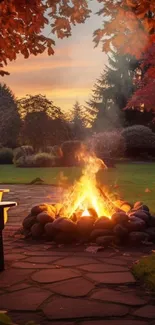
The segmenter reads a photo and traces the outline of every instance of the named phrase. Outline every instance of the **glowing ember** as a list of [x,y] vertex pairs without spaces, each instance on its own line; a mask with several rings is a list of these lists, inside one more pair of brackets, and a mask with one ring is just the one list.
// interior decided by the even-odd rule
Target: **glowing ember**
[[85,210],[84,211],[81,216],[82,217],[89,217],[90,215],[89,211],[87,209]]
[[72,188],[68,192],[65,198],[64,203],[64,214],[66,217],[70,217],[79,210],[85,211],[81,214],[84,216],[91,215],[87,209],[92,208],[97,212],[98,217],[105,216],[109,218],[115,212],[114,205],[108,196],[99,188],[97,183],[96,176],[97,172],[101,169],[107,169],[107,168],[103,161],[99,159],[93,154],[88,153],[86,150],[84,150],[77,155],[77,159],[84,162],[84,167],[82,173],[82,175],[78,181],[76,181]]

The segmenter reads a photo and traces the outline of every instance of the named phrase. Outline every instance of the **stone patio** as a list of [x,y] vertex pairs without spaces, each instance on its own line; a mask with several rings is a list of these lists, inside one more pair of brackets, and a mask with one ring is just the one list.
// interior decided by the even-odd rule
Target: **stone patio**
[[59,201],[59,198],[61,198],[65,189],[59,187],[48,185],[1,185],[1,188],[6,188],[10,189],[10,193],[4,193],[3,197],[3,201],[13,201],[17,202],[17,207],[15,207],[9,210],[8,215],[9,216],[8,220],[8,224],[11,225],[20,225],[25,217],[27,216],[32,207],[38,204],[43,203],[55,203]]
[[[43,242],[37,243],[33,241],[25,241],[21,239],[9,238],[6,230],[4,243],[5,253],[6,270],[0,274],[0,310],[7,310],[15,323],[25,325],[26,322],[34,320],[36,323],[44,325],[85,325],[155,325],[155,297],[142,286],[136,282],[130,270],[132,263],[141,257],[149,253],[153,247],[142,247],[141,251],[122,249],[123,250],[110,249],[93,254],[85,251],[86,246],[58,246]],[[9,214],[8,222],[5,229],[12,227],[13,231],[21,225],[22,221],[34,205],[42,202],[53,203],[58,202],[63,193],[61,188],[45,185],[6,185],[2,188],[10,188],[10,193],[4,194],[3,200],[16,201],[19,205],[15,208],[10,209]]]
[[81,325],[151,325],[155,324],[155,299],[143,286],[136,282],[130,270],[132,263],[140,257],[147,254],[150,250],[146,247],[141,251],[118,250],[110,249],[93,254],[86,252],[86,246],[59,246],[49,243],[37,243],[33,241],[25,241],[21,239],[8,239],[4,241],[5,251],[6,270],[0,274],[0,310],[7,310],[15,323],[22,324],[32,320],[40,324],[47,325],[51,323],[55,325],[72,325],[76,324]]

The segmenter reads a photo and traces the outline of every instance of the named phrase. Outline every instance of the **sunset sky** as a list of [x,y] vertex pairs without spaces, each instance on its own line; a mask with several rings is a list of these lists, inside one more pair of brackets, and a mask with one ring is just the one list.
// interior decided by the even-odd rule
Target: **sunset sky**
[[[91,94],[91,90],[95,81],[99,76],[102,71],[107,60],[106,56],[99,47],[95,49],[92,39],[93,31],[101,26],[102,20],[96,15],[92,15],[92,17],[87,20],[85,24],[78,25],[73,28],[72,35],[70,38],[62,40],[56,40],[55,55],[53,56],[49,56],[45,53],[36,57],[32,55],[29,59],[25,59],[20,55],[16,61],[9,63],[8,70],[10,72],[10,76],[5,76],[3,80],[12,90],[16,97],[21,97],[27,94],[42,94],[53,100],[55,105],[59,106],[64,110],[70,110],[77,99],[82,104],[84,104]],[[98,5],[93,0],[93,6],[91,3],[91,7],[95,13],[98,9]],[[48,35],[49,31],[48,28],[44,33]]]

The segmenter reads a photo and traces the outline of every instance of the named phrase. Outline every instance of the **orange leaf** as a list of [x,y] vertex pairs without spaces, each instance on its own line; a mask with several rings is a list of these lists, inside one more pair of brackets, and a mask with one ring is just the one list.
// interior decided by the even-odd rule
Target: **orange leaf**
[[152,191],[148,188],[146,188],[145,191],[145,193],[150,193]]
[[48,55],[54,55],[54,51],[53,48],[49,47],[48,50]]
[[1,76],[8,75],[10,74],[6,71],[0,70],[0,74]]

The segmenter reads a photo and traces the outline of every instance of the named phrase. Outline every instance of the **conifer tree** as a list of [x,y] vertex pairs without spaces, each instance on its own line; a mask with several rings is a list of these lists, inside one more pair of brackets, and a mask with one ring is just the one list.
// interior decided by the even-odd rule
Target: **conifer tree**
[[127,115],[129,116],[130,112],[123,112],[123,110],[126,105],[128,100],[135,90],[134,79],[135,72],[138,67],[139,63],[135,58],[130,55],[119,55],[116,51],[112,51],[108,57],[108,63],[100,77],[96,82],[94,86],[91,101],[87,102],[88,108],[89,113],[94,117],[93,127],[95,131],[101,131],[112,128],[117,128],[123,125],[128,125]]

